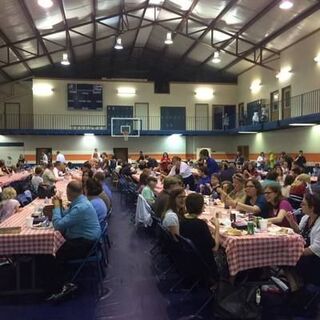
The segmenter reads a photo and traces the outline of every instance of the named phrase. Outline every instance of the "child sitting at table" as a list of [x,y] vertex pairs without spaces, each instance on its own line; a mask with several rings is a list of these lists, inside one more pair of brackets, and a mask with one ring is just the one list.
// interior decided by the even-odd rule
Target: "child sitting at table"
[[2,196],[1,195],[2,200],[0,204],[0,222],[1,222],[13,214],[17,212],[20,206],[20,202],[15,199],[17,195],[15,189],[11,187],[8,187],[3,189]]
[[143,189],[141,193],[141,194],[143,197],[150,205],[154,203],[156,198],[155,192],[155,188],[157,184],[157,180],[155,177],[151,176],[150,175],[147,179],[147,184]]
[[211,177],[210,184],[208,186],[211,195],[213,199],[215,199],[219,198],[219,194],[217,190],[219,187],[220,189],[220,178],[218,174],[213,174]]
[[180,235],[187,238],[191,240],[202,258],[206,263],[211,271],[213,279],[218,279],[218,273],[216,263],[214,257],[213,251],[217,251],[219,247],[219,220],[214,217],[211,218],[211,222],[214,228],[213,232],[211,233],[209,228],[207,222],[198,218],[202,213],[204,209],[204,199],[202,195],[196,193],[192,193],[187,196],[185,203],[186,203],[187,214],[185,214],[183,219],[180,224]]
[[204,195],[209,195],[210,193],[209,184],[210,186],[210,177],[208,173],[208,169],[206,167],[202,167],[198,169],[200,179],[199,177],[199,179],[196,186],[196,192],[200,193]]

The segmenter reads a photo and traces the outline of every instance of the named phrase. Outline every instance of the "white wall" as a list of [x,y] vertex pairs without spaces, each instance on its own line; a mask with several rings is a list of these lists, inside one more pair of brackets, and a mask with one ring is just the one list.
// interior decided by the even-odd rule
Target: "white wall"
[[[279,70],[285,67],[290,67],[292,70],[292,74],[291,78],[282,82],[275,78],[276,72],[257,66],[240,75],[238,78],[238,86],[237,95],[238,103],[246,103],[260,99],[266,99],[268,104],[270,101],[270,93],[279,89],[280,99],[281,101],[281,89],[287,86],[291,85],[291,96],[296,96],[313,90],[320,89],[320,64],[315,63],[314,58],[318,54],[320,54],[320,30],[318,32],[292,46],[281,52],[279,60],[270,63],[270,66],[277,70]],[[256,80],[260,80],[262,85],[260,91],[255,93],[252,93],[249,88],[251,83]],[[292,106],[291,116],[298,115],[298,109],[296,112]]]
[[[195,103],[208,103],[210,116],[212,111],[211,105],[235,105],[237,100],[237,84],[208,84],[170,83],[170,94],[154,94],[154,86],[153,82],[134,82],[112,81],[96,81],[82,80],[84,81],[68,80],[34,79],[33,85],[46,84],[51,85],[54,89],[53,95],[47,96],[34,96],[33,103],[33,108],[34,114],[43,114],[64,115],[62,121],[68,121],[75,124],[82,121],[84,125],[90,121],[89,117],[95,118],[91,121],[100,125],[105,124],[106,118],[106,105],[133,105],[138,102],[143,103],[149,103],[149,116],[157,118],[151,120],[153,130],[160,130],[160,106],[182,106],[186,107],[186,113],[187,117],[195,117]],[[103,85],[103,110],[94,112],[78,111],[71,111],[67,109],[67,83],[94,83]],[[195,89],[200,87],[212,88],[215,93],[213,98],[205,101],[197,99],[194,94]],[[129,87],[127,86],[136,88],[136,95],[133,97],[119,97],[117,94],[117,87]],[[46,128],[46,124],[44,118],[36,123],[37,128]],[[61,121],[56,122],[55,127],[59,128]],[[187,129],[195,129],[188,126]],[[73,117],[69,121],[68,117]]]

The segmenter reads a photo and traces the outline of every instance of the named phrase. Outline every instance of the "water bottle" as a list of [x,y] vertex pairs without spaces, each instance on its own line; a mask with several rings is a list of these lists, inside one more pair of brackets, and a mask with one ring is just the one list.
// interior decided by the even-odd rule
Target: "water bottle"
[[257,289],[256,292],[256,304],[259,305],[261,301],[261,294],[260,289]]

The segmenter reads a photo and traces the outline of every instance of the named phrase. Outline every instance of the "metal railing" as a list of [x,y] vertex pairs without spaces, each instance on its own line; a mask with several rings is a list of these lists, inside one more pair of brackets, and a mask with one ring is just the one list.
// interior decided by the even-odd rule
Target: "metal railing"
[[[9,130],[7,129],[34,130],[38,129],[51,130],[102,130],[110,132],[111,128],[107,121],[107,114],[72,113],[73,114],[15,114],[11,113],[7,114],[0,114],[0,129]],[[241,115],[237,115],[237,122],[236,119],[236,109],[234,115],[230,115],[229,126],[224,126],[222,115],[214,115],[211,117],[182,117],[162,118],[158,116],[140,117],[141,121],[141,131],[147,131],[167,130],[174,131],[206,131],[230,129],[244,125],[248,125],[252,124],[252,116],[241,117]],[[295,96],[285,101],[280,101],[273,105],[267,104],[262,104],[254,111],[258,112],[259,122],[267,122],[281,120],[288,118],[320,113],[320,89]]]

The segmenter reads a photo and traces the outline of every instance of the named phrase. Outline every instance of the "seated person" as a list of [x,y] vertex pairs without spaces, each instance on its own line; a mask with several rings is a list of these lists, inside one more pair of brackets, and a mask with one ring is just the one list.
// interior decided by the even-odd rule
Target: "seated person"
[[226,199],[228,195],[232,192],[234,188],[232,183],[228,180],[226,180],[221,182],[221,186],[216,189],[219,194],[219,196],[222,202],[226,202]]
[[254,177],[252,178],[257,178],[259,175],[258,171],[256,169],[256,165],[254,161],[250,161],[245,164],[243,168],[243,174],[246,180],[247,179]]
[[234,164],[232,163],[225,163],[225,164],[220,172],[220,181],[228,181],[232,182],[232,178],[235,173],[236,173],[236,169]]
[[286,218],[289,215],[294,218],[293,212],[292,214],[293,209],[290,203],[282,196],[280,183],[275,182],[267,185],[264,190],[264,194],[269,207],[268,219],[270,223],[276,224],[282,227],[291,227]]
[[139,178],[139,183],[137,189],[137,193],[139,193],[139,195],[147,184],[147,180],[150,175],[150,172],[142,172]]
[[147,162],[147,167],[152,169],[157,168],[159,164],[158,163],[156,159],[152,158],[147,155],[146,154],[145,159]]
[[91,178],[89,178],[86,182],[86,193],[87,197],[91,203],[95,210],[101,227],[104,227],[106,220],[108,209],[104,201],[100,198],[100,194],[103,192],[101,184],[97,181]]
[[309,190],[304,196],[301,207],[304,214],[298,226],[289,214],[288,219],[290,225],[294,230],[294,231],[302,235],[305,240],[305,248],[296,266],[296,271],[300,279],[302,279],[306,285],[311,283],[320,286],[320,277],[319,273],[320,267],[320,218],[319,220],[320,212],[320,193]]
[[132,165],[126,162],[125,162],[120,171],[120,174],[123,175],[131,177],[132,175],[132,174],[136,173],[134,167],[133,169]]
[[206,195],[208,195],[210,194],[210,190],[208,186],[210,185],[210,181],[211,179],[209,175],[208,174],[208,170],[206,167],[202,167],[198,169],[199,175],[199,179],[196,186],[196,192]]
[[299,209],[304,195],[307,187],[311,182],[310,176],[307,174],[299,174],[295,179],[290,188],[288,200],[294,209]]
[[10,174],[10,169],[6,167],[5,162],[4,160],[0,160],[0,176],[4,176],[5,175]]
[[204,199],[202,195],[196,193],[192,193],[187,196],[185,201],[187,213],[185,214],[183,219],[180,224],[180,235],[187,238],[191,240],[199,252],[201,256],[206,263],[213,272],[213,276],[217,279],[217,269],[213,253],[213,251],[217,251],[219,247],[219,220],[215,218],[212,218],[211,221],[214,226],[214,235],[212,236],[207,223],[203,220],[199,219],[199,217],[203,211],[204,207]]
[[146,201],[151,205],[155,202],[156,197],[155,192],[155,188],[158,182],[156,178],[152,176],[149,176],[146,181],[147,184],[146,185],[143,189],[141,193],[141,194]]
[[175,235],[176,234],[180,234],[179,230],[180,228],[180,219],[182,219],[185,213],[185,200],[186,196],[184,188],[176,188],[178,189],[173,189],[170,193],[167,209],[164,214],[163,216],[162,224],[174,237]]
[[282,187],[282,193],[283,197],[288,198],[289,196],[291,186],[294,181],[294,177],[288,174],[288,176],[287,174],[284,180],[284,183]]
[[193,191],[195,190],[195,183],[193,175],[191,171],[191,168],[186,163],[182,161],[180,157],[175,156],[174,158],[173,156],[172,163],[173,165],[168,175],[171,176],[175,176],[179,175],[183,177],[183,182],[186,187],[189,186],[189,189]]
[[20,204],[18,200],[16,200],[17,194],[15,189],[11,187],[7,187],[3,189],[2,194],[1,196],[2,200],[0,204],[0,222],[1,222],[12,215],[17,212],[20,206]]
[[56,161],[54,165],[53,172],[56,179],[56,181],[62,180],[64,179],[62,169],[62,163],[58,161]]
[[45,185],[54,186],[57,180],[54,174],[53,169],[53,165],[51,162],[46,165],[46,169],[44,171],[42,175],[43,181],[43,182]]
[[226,204],[240,211],[251,213],[255,215],[260,216],[264,218],[268,218],[269,212],[269,207],[267,202],[264,196],[262,188],[260,182],[254,178],[249,178],[245,183],[245,189],[246,195],[245,202],[243,203],[234,200],[227,196]]
[[38,166],[35,169],[34,173],[31,180],[31,184],[34,191],[37,194],[39,186],[39,185],[43,184],[43,178],[41,176],[43,172],[43,171],[42,167]]
[[278,173],[274,170],[270,170],[272,171],[269,171],[265,177],[265,178],[261,183],[263,190],[267,185],[271,184],[275,184],[273,183],[277,182],[278,177]]
[[104,192],[109,196],[111,202],[112,197],[112,193],[105,180],[106,179],[105,174],[104,172],[99,171],[95,173],[94,178],[96,180],[100,183],[102,187]]
[[210,193],[210,194],[214,200],[215,199],[219,198],[219,194],[217,190],[219,187],[220,189],[220,178],[219,174],[214,174],[211,176],[210,183],[208,186]]
[[167,208],[170,195],[170,192],[176,188],[181,187],[181,183],[180,180],[175,177],[165,177],[163,183],[163,190],[160,192],[155,201],[152,205],[152,208],[156,216],[160,218],[165,212],[166,208]]
[[229,196],[234,200],[238,202],[243,203],[245,202],[246,194],[244,189],[245,179],[243,175],[239,173],[237,173],[233,175],[233,184],[232,182],[234,189],[230,192]]

